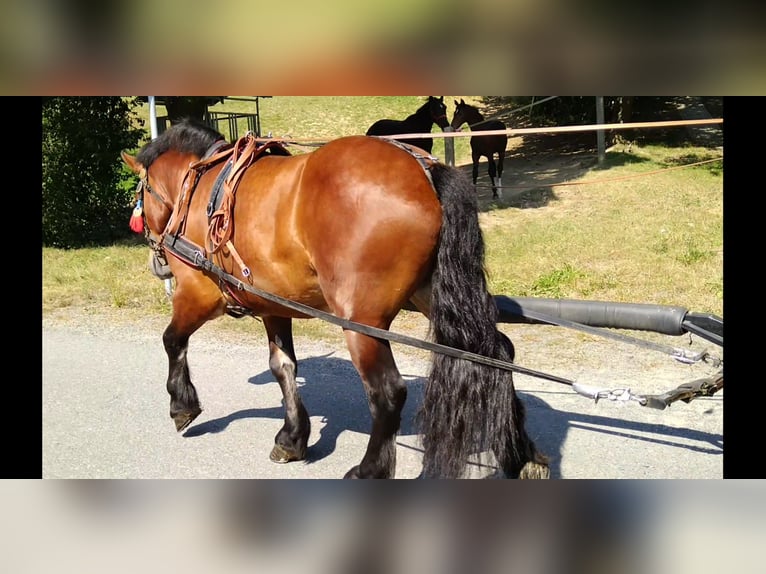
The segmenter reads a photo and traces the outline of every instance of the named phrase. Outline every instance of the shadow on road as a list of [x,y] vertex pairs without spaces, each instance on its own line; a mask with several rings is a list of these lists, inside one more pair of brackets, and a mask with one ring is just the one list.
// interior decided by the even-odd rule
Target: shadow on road
[[[535,396],[520,392],[519,395],[527,407],[527,429],[541,451],[550,457],[552,478],[561,478],[562,447],[570,429],[584,430],[604,435],[605,440],[611,437],[620,437],[655,445],[660,445],[712,455],[723,455],[723,435],[659,424],[654,424],[606,416],[588,415],[575,412],[554,409],[550,404]],[[643,436],[648,432],[655,436]],[[694,445],[683,441],[695,441]],[[636,405],[635,408],[647,408]]]
[[[526,392],[519,391],[519,396],[527,408],[527,429],[540,450],[551,458],[551,478],[561,478],[562,447],[571,428],[603,434],[605,438],[618,437],[713,455],[723,455],[723,435],[658,424],[654,424],[606,416],[586,415],[580,413],[555,409],[547,402]],[[307,465],[323,459],[335,452],[338,438],[345,431],[369,435],[371,421],[365,395],[358,375],[351,361],[327,355],[307,358],[299,361],[299,391],[310,416],[321,417],[322,426],[319,439],[308,448]],[[184,437],[195,437],[207,434],[224,432],[232,422],[242,419],[253,418],[283,419],[284,411],[281,407],[245,409],[192,426],[184,433]],[[403,374],[408,386],[408,397],[402,416],[401,437],[413,437],[417,436],[416,417],[426,380],[422,377]],[[269,370],[249,378],[248,382],[256,386],[277,384]],[[399,446],[411,449],[417,448],[400,442]]]

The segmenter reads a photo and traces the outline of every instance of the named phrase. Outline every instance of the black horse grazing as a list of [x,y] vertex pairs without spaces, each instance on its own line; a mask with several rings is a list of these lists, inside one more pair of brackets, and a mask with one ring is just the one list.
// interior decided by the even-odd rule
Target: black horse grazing
[[[482,156],[488,158],[488,171],[492,184],[493,199],[499,197],[498,189],[502,186],[501,177],[502,177],[504,156],[508,138],[506,134],[497,135],[475,136],[470,139],[473,167],[472,174],[474,186],[477,182],[479,162]],[[465,103],[463,99],[459,102],[455,101],[456,109],[450,126],[457,131],[464,123],[468,123],[470,131],[479,131],[502,130],[506,129],[505,124],[498,120],[486,120],[477,108]],[[497,154],[497,164],[495,164],[495,154]]]
[[[366,135],[387,136],[411,133],[430,133],[435,122],[443,131],[449,124],[447,117],[447,109],[442,97],[429,96],[427,101],[415,112],[403,120],[383,119],[377,121],[367,130]],[[430,153],[433,147],[433,138],[414,138],[401,141],[407,144],[418,147]]]

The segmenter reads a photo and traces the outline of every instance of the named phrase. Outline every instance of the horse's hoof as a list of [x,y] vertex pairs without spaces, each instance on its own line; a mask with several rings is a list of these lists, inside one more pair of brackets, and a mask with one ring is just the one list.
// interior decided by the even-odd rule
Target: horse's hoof
[[530,461],[525,464],[519,474],[519,479],[550,479],[550,469],[548,465],[538,463]]
[[359,471],[360,470],[358,465],[351,469],[344,475],[344,479],[360,479],[361,477]]
[[270,460],[276,463],[282,464],[294,461],[302,460],[305,456],[305,451],[297,452],[293,450],[287,449],[281,445],[275,444],[269,456]]
[[383,471],[370,474],[362,474],[359,464],[351,469],[344,475],[344,479],[386,479],[393,478],[393,472],[387,472]]
[[202,411],[202,408],[196,407],[191,411],[187,411],[181,412],[171,415],[174,421],[176,428],[177,432],[180,432],[187,428],[199,415]]

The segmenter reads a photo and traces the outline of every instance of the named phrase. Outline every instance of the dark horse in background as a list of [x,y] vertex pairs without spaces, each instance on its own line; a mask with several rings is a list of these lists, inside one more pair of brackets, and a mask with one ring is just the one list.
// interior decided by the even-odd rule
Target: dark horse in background
[[[414,133],[430,133],[434,124],[438,125],[442,130],[448,126],[447,109],[442,97],[429,96],[426,102],[422,105],[412,114],[403,120],[383,119],[377,121],[367,130],[366,135],[371,136],[387,136]],[[421,148],[430,154],[433,147],[433,138],[413,138],[400,141],[404,143]]]
[[[496,135],[474,136],[470,139],[472,155],[472,176],[474,185],[476,185],[478,174],[479,164],[481,157],[486,157],[488,161],[488,173],[492,183],[493,198],[498,198],[502,182],[503,163],[508,139],[506,134]],[[471,131],[505,130],[507,126],[500,120],[486,120],[477,108],[466,103],[462,98],[460,102],[455,101],[456,109],[450,126],[457,131],[463,124],[467,123]],[[497,164],[494,157],[497,156]]]
[[[510,362],[515,352],[511,341],[496,328],[497,308],[487,286],[484,268],[484,247],[471,183],[461,171],[426,158],[417,158],[398,143],[365,136],[342,137],[306,154],[293,155],[274,141],[259,145],[251,133],[232,144],[211,128],[185,121],[174,125],[134,155],[122,153],[123,160],[140,178],[132,227],[143,230],[156,255],[166,259],[176,281],[170,321],[161,338],[170,364],[166,385],[170,398],[170,416],[180,432],[202,412],[197,391],[190,378],[187,354],[189,339],[205,322],[224,315],[261,317],[267,333],[270,369],[283,392],[285,416],[269,458],[278,463],[306,459],[311,423],[296,383],[298,365],[293,341],[292,320],[308,317],[256,293],[272,294],[363,324],[386,330],[403,307],[411,305],[429,317],[434,342]],[[461,477],[471,456],[491,454],[507,477],[548,478],[548,465],[525,430],[525,410],[514,390],[511,371],[435,353],[417,419],[424,448],[423,477]],[[347,478],[395,477],[396,439],[407,390],[388,341],[348,329],[343,334],[366,393],[372,422],[368,446],[360,462],[346,473]],[[222,268],[228,276],[210,272]]]

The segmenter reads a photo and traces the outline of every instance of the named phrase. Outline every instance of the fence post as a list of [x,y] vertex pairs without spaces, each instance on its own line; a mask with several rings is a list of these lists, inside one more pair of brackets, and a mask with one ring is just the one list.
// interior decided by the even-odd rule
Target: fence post
[[[597,130],[598,165],[603,164],[605,159],[605,130]],[[603,96],[596,96],[596,114],[597,124],[605,124],[604,103]]]
[[[450,166],[455,166],[455,153],[454,146],[455,138],[450,137],[448,138],[443,138],[444,142],[445,156],[445,163]],[[454,132],[454,129],[450,126],[448,126],[443,129],[444,132]]]

